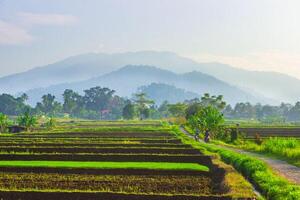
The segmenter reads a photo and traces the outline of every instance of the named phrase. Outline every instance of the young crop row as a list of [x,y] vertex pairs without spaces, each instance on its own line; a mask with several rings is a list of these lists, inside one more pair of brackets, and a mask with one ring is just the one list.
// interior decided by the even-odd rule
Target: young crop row
[[160,154],[0,154],[0,162],[3,160],[12,160],[10,161],[16,160],[23,161],[21,160],[34,161],[92,161],[100,161],[105,162],[109,161],[114,162],[171,162],[190,163],[196,163],[210,167],[212,165],[211,158],[207,156],[176,154],[172,155],[168,154],[164,155]]

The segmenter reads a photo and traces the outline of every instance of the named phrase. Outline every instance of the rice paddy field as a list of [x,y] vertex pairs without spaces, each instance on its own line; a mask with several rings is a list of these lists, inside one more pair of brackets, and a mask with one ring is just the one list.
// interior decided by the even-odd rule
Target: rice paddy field
[[175,199],[187,200],[192,199],[252,199],[254,194],[250,185],[244,184],[245,180],[231,168],[216,162],[214,158],[205,154],[180,140],[172,130],[157,121],[144,121],[140,122],[132,121],[106,122],[92,121],[64,121],[51,131],[40,129],[29,133],[5,134],[0,136],[0,199],[85,199],[125,199]]

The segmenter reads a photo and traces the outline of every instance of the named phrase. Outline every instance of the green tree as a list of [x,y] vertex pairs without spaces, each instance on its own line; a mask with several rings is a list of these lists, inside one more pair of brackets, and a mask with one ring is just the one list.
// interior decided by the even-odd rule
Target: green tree
[[82,106],[83,97],[77,93],[72,90],[68,89],[64,91],[63,96],[64,100],[63,107],[64,112],[70,114],[74,114],[79,111],[81,106]]
[[24,94],[20,97],[15,98],[14,96],[7,94],[3,94],[1,95],[0,96],[0,112],[7,115],[18,115],[22,113],[29,108],[29,106],[25,104],[25,98],[24,100],[25,95]]
[[127,103],[123,109],[123,110],[122,114],[124,119],[131,120],[129,119],[134,119],[135,115],[135,107],[130,101],[128,102]]
[[177,103],[175,104],[171,104],[168,106],[168,110],[171,114],[172,116],[177,117],[183,117],[185,116],[185,112],[187,108],[187,105],[183,103]]
[[194,115],[202,109],[204,107],[200,104],[202,103],[195,102],[193,103],[192,103],[189,105],[188,106],[186,110],[186,119],[190,119],[190,117]]
[[291,121],[300,121],[300,102],[296,102],[296,103],[289,111],[287,115],[288,120]]
[[218,109],[219,110],[223,110],[225,108],[226,104],[226,103],[223,99],[223,95],[214,96],[210,96],[210,94],[209,93],[205,93],[201,98],[201,104],[206,107],[207,106],[212,106]]
[[190,117],[188,120],[189,124],[196,130],[197,129],[201,131],[202,132],[209,131],[213,133],[217,131],[224,122],[224,119],[223,114],[215,107],[210,105],[206,107],[203,107],[195,114],[191,116]]
[[161,117],[164,118],[168,117],[170,115],[169,110],[169,105],[168,101],[165,101],[159,106],[158,111],[159,112]]
[[154,103],[154,101],[147,98],[147,97],[146,93],[138,93],[136,94],[135,95],[135,100],[134,100],[137,106],[137,110],[139,114],[141,120],[142,120],[149,117],[150,115],[150,108]]
[[99,112],[108,108],[108,106],[113,97],[113,94],[116,92],[113,90],[108,89],[110,88],[102,88],[98,86],[97,86],[84,91],[85,92],[84,101],[86,109],[91,110],[98,112]]
[[9,120],[7,116],[2,113],[0,113],[0,133],[1,133],[5,132],[9,124]]
[[19,116],[17,119],[18,124],[19,126],[23,126],[28,130],[32,130],[32,129],[37,123],[37,119],[36,117],[29,114],[29,112],[25,112],[24,115]]
[[39,112],[41,112],[47,115],[52,115],[50,116],[56,115],[62,112],[62,105],[54,99],[57,98],[53,95],[49,94],[42,96],[42,102],[37,103],[36,107],[36,111]]

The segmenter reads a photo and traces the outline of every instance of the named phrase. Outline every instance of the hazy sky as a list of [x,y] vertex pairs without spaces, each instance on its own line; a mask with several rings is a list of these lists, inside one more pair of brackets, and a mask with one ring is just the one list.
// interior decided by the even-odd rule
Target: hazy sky
[[231,64],[236,67],[257,70],[280,71],[300,78],[300,0],[295,0],[0,0],[0,76],[27,70],[33,67],[54,62],[72,55],[91,52],[119,52],[145,50],[159,50],[170,51],[193,58],[198,61],[216,61]]

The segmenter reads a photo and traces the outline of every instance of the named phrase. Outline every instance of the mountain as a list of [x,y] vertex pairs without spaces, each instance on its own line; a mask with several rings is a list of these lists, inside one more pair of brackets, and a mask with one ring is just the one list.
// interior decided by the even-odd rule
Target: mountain
[[151,83],[150,85],[142,86],[137,90],[140,92],[146,93],[149,98],[155,101],[157,105],[161,105],[164,101],[168,101],[170,103],[175,103],[182,102],[186,100],[194,99],[195,98],[199,98],[199,94],[192,92],[187,91],[183,89],[175,87],[176,86],[160,83]]
[[300,101],[300,80],[294,77],[284,74],[275,72],[259,71],[251,71],[232,67],[229,65],[218,63],[201,63],[196,67],[192,67],[188,69],[197,69],[202,72],[212,75],[219,79],[237,86],[244,90],[249,92],[252,94],[262,95],[271,99],[277,99],[274,103],[285,102],[293,102]]
[[25,91],[39,87],[46,87],[63,83],[82,81],[103,75],[119,69],[124,66],[129,65],[146,65],[155,66],[178,73],[184,73],[192,71],[197,71],[203,73],[208,74],[237,87],[256,96],[263,96],[267,99],[269,103],[279,103],[280,101],[293,102],[299,100],[300,88],[300,80],[287,75],[273,72],[268,72],[250,71],[231,67],[231,66],[218,63],[199,63],[187,58],[182,57],[170,52],[142,51],[135,52],[108,54],[101,53],[99,54],[84,54],[68,58],[62,61],[45,66],[35,68],[29,71],[0,78],[0,93],[9,93],[14,94],[23,91]]
[[193,72],[178,74],[167,70],[163,70],[152,66],[141,66],[129,65],[120,69],[98,77],[83,81],[78,82],[54,85],[49,87],[30,90],[26,92],[29,96],[31,104],[40,100],[41,95],[49,93],[53,94],[61,99],[61,95],[65,89],[72,89],[76,91],[81,92],[85,89],[96,86],[107,87],[116,90],[117,94],[121,96],[129,97],[136,92],[139,87],[151,84],[152,83],[161,83],[170,85],[201,95],[206,92],[213,94],[223,94],[226,100],[231,103],[234,103],[242,101],[257,102],[265,100],[260,97],[255,97],[234,86],[230,85],[211,76],[198,72]]

